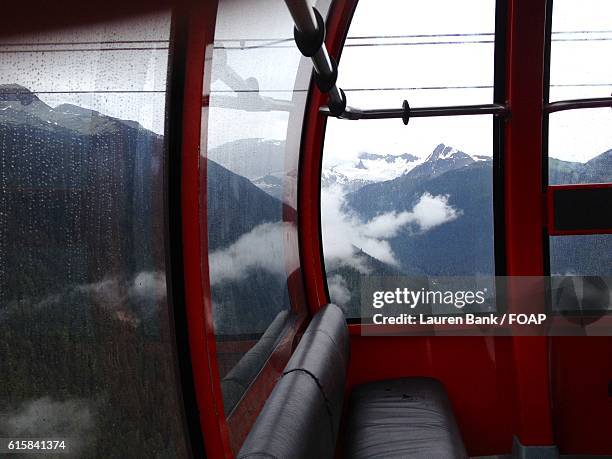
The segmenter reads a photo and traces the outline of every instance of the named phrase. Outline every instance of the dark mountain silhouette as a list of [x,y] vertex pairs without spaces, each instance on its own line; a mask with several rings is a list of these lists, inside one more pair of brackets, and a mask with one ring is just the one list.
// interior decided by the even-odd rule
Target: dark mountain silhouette
[[[17,85],[1,85],[0,90],[0,294],[0,383],[4,395],[0,399],[0,437],[16,437],[10,419],[33,406],[46,410],[39,415],[44,419],[19,432],[24,436],[68,437],[68,441],[81,446],[75,454],[81,457],[187,457],[176,385],[175,361],[165,291],[163,199],[164,138],[131,121],[120,120],[73,105],[48,106],[29,90]],[[78,405],[80,416],[69,408]]]
[[263,191],[246,178],[236,174],[223,167],[214,161],[208,159],[207,166],[207,187],[210,194],[215,199],[208,199],[209,250],[213,251],[225,247],[234,242],[239,236],[249,232],[257,225],[268,222],[277,222],[282,221],[282,202]]
[[[0,149],[3,163],[0,178],[0,239],[3,243],[5,269],[0,272],[1,285],[10,285],[0,291],[0,301],[50,294],[60,285],[96,282],[109,276],[132,277],[141,271],[155,270],[163,260],[163,248],[154,241],[163,240],[163,178],[164,144],[163,137],[145,129],[135,122],[128,122],[102,115],[97,112],[72,106],[49,107],[24,88],[16,85],[2,85],[0,89]],[[25,260],[40,260],[46,256],[50,258],[42,263],[24,263]],[[46,268],[59,264],[66,270]]]

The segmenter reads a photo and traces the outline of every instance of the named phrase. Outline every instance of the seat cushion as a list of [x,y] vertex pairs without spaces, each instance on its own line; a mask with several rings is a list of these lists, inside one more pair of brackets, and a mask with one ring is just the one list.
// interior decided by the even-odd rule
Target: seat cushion
[[468,458],[447,396],[443,386],[439,381],[429,378],[403,378],[369,383],[355,387],[350,398],[346,437],[347,458]]
[[314,379],[308,373],[296,371],[283,376],[277,383],[240,450],[237,459],[256,458],[264,457],[277,459],[294,458],[332,458],[334,449],[335,438],[325,399]]
[[257,341],[241,358],[236,364],[221,381],[224,409],[226,416],[233,410],[268,359],[282,334],[288,318],[288,311],[280,311],[267,329]]
[[332,421],[334,437],[337,435],[341,419],[349,357],[349,337],[345,318],[341,310],[333,304],[329,304],[316,315],[302,337],[299,344],[284,370],[284,374],[299,371],[304,371],[313,377],[319,386],[326,401]]
[[335,305],[328,305],[317,313],[307,328],[301,340],[257,418],[239,453],[238,458],[258,458],[262,457],[284,459],[333,458],[342,409],[349,350],[348,333],[344,316],[341,310]]

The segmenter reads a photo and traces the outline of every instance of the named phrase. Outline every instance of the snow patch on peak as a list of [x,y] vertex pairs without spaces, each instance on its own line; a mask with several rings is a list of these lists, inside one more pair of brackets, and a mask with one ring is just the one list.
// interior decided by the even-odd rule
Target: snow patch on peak
[[456,149],[452,147],[445,147],[441,155],[438,157],[441,159],[447,159],[452,157],[455,153],[459,153],[460,152]]
[[367,184],[393,180],[409,173],[415,173],[420,176],[435,176],[452,169],[463,167],[475,162],[490,161],[492,157],[480,155],[472,156],[454,147],[439,143],[429,155],[420,157],[407,153],[398,155],[363,152],[359,154],[357,159],[353,158],[345,162],[328,167],[324,167],[322,174],[322,186],[340,185],[346,189],[353,191]]
[[370,183],[385,181],[394,179],[408,172],[422,162],[419,158],[411,154],[393,155],[381,155],[369,153],[361,153],[357,161],[353,160],[338,164],[334,166],[325,168],[323,172],[324,185],[327,177],[333,183],[347,184],[351,181],[362,185]]

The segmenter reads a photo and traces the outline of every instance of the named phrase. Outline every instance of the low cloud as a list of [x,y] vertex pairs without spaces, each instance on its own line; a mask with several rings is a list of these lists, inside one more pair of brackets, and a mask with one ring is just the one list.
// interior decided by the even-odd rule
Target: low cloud
[[365,222],[357,214],[347,209],[344,193],[340,187],[332,186],[322,190],[322,223],[324,251],[328,267],[332,269],[342,265],[349,266],[364,274],[368,273],[367,263],[360,251],[382,262],[395,266],[399,264],[388,241],[403,231],[411,231],[416,234],[421,234],[433,228],[456,219],[461,215],[461,211],[448,204],[449,195],[434,195],[423,193],[411,211],[383,213]]
[[330,298],[332,298],[335,303],[340,306],[345,306],[350,302],[351,298],[351,294],[346,281],[341,275],[335,274],[328,277],[327,281]]
[[145,301],[157,301],[166,299],[166,284],[165,273],[157,271],[141,271],[135,275],[132,279],[126,279],[115,276],[109,276],[98,282],[78,285],[75,289],[80,292],[90,294],[101,303],[112,304],[119,304],[128,300]]
[[215,251],[209,255],[209,264],[211,285],[217,285],[227,281],[237,281],[246,278],[251,272],[260,271],[265,271],[274,275],[286,276],[286,267],[284,253],[286,244],[296,237],[296,230],[293,224],[286,222],[277,222],[275,223],[266,223],[256,226],[249,232],[241,236],[232,244],[226,248]]
[[56,439],[66,439],[67,452],[70,456],[78,457],[81,450],[94,442],[93,434],[95,425],[95,413],[91,403],[84,399],[55,400],[50,397],[43,397],[25,401],[15,409],[4,413],[0,418],[0,431],[4,437],[30,437]]
[[129,291],[129,295],[134,298],[157,300],[161,300],[166,298],[167,292],[165,273],[156,271],[142,271],[136,275],[131,284]]
[[79,285],[76,289],[78,292],[87,294],[98,304],[104,307],[115,311],[115,317],[134,326],[139,325],[143,319],[149,319],[157,312],[159,305],[165,302],[167,295],[165,273],[157,271],[141,271],[132,278],[128,279],[112,276],[95,283]]
[[29,303],[33,309],[42,309],[59,306],[66,302],[89,304],[93,303],[110,311],[114,317],[135,327],[141,324],[143,320],[151,319],[159,311],[159,307],[165,303],[167,294],[165,273],[160,271],[142,271],[137,273],[132,277],[124,277],[116,275],[110,275],[97,282],[87,283],[68,286],[62,286],[62,292],[40,297],[25,298],[11,302],[4,308],[0,309],[0,321],[5,320],[12,310],[17,310],[20,304]]

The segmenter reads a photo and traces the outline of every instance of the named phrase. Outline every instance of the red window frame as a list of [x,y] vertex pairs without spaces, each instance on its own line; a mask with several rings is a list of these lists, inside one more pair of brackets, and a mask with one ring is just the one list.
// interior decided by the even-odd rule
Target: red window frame
[[[534,276],[543,274],[544,248],[542,234],[545,227],[545,200],[541,189],[542,166],[541,156],[542,134],[542,110],[546,5],[546,0],[509,0],[506,33],[506,98],[512,115],[505,123],[503,137],[504,141],[505,249],[505,267],[507,276]],[[322,245],[320,221],[320,179],[322,147],[325,133],[325,121],[318,113],[318,107],[326,102],[325,97],[311,86],[311,96],[304,131],[302,156],[304,166],[300,172],[301,193],[303,198],[300,202],[300,242],[311,310],[316,311],[329,301],[325,286],[321,249]],[[517,409],[516,432],[523,445],[553,445],[548,365],[548,337],[512,337],[512,352],[516,369],[515,376]],[[331,16],[328,22],[327,44],[330,55],[339,60],[342,47],[357,0],[335,2],[345,8],[342,18]],[[359,325],[349,325],[352,334],[360,334]],[[545,298],[542,302],[536,309],[545,310]],[[513,301],[511,288],[508,302]]]
[[[183,126],[183,139],[181,161],[181,204],[183,235],[183,260],[186,304],[192,365],[201,425],[207,456],[230,458],[237,454],[296,345],[301,331],[305,328],[309,319],[307,306],[295,309],[298,302],[303,303],[302,272],[294,271],[287,280],[292,306],[297,313],[297,319],[284,331],[284,335],[240,402],[226,418],[224,412],[217,357],[217,344],[214,331],[208,261],[208,242],[206,172],[206,141],[200,143],[201,133],[206,138],[208,115],[207,109],[212,55],[218,1],[210,1],[205,5],[191,6],[183,11],[189,18],[187,23],[188,51],[185,79]],[[283,206],[283,220],[298,223],[298,215],[295,209]],[[334,8],[330,13],[330,18],[337,13]]]

